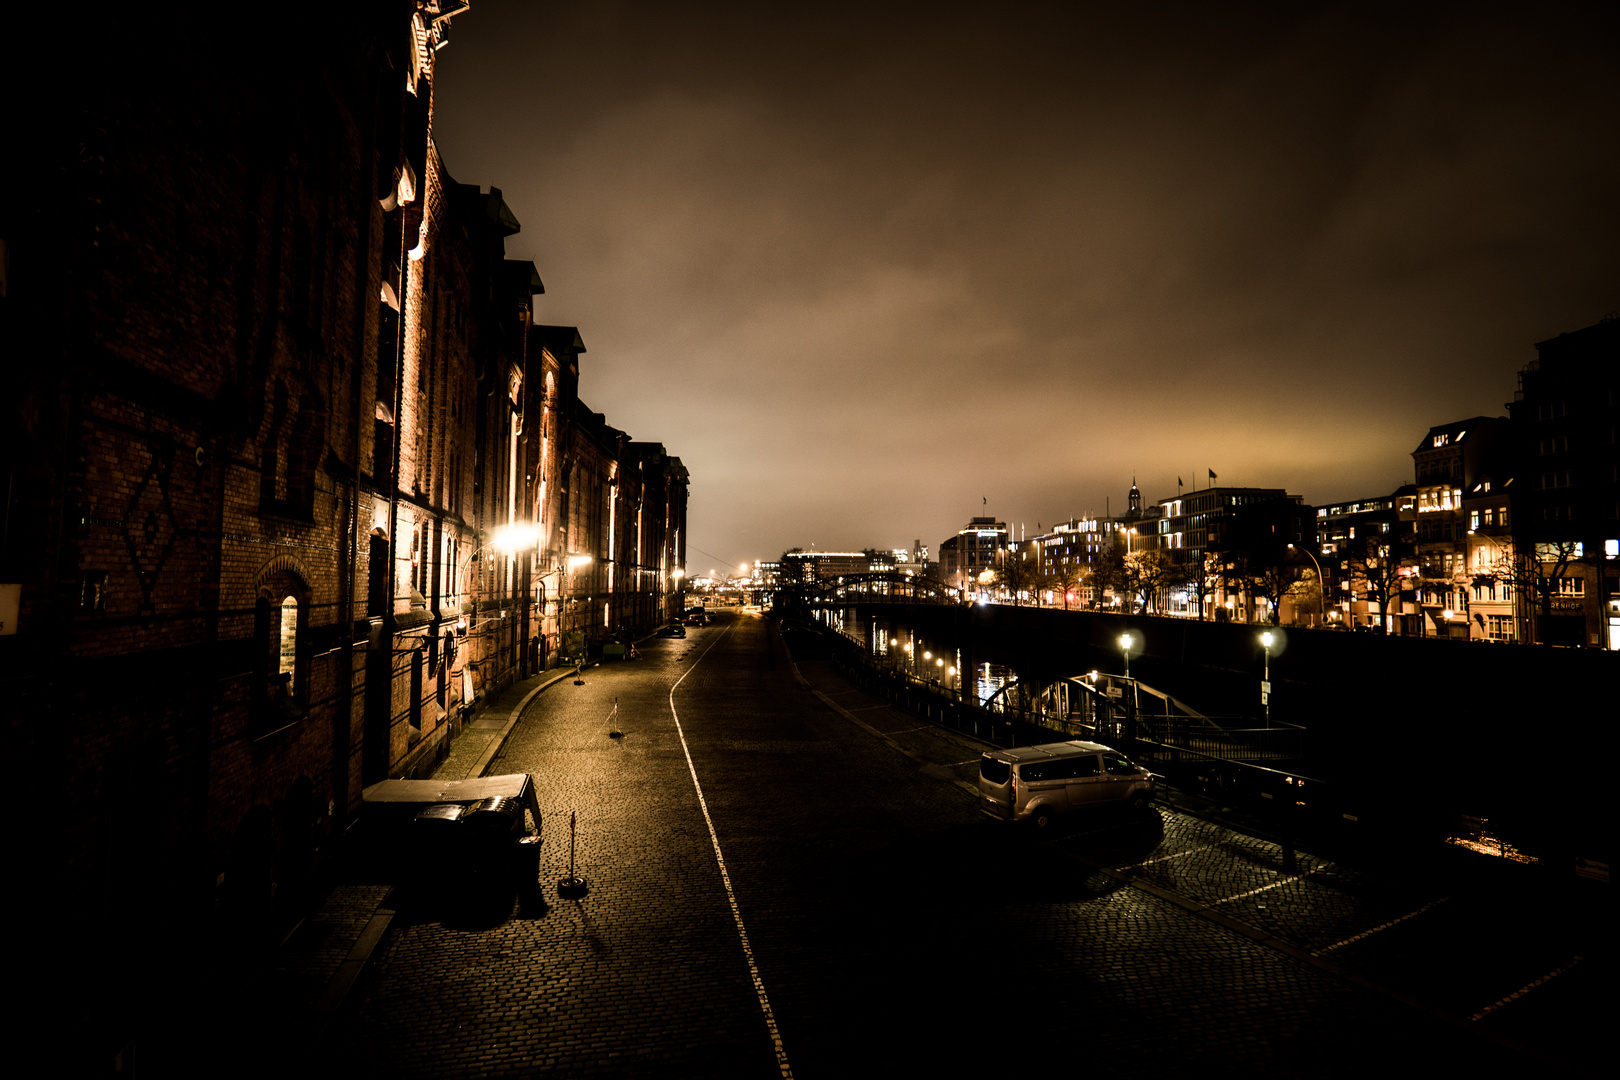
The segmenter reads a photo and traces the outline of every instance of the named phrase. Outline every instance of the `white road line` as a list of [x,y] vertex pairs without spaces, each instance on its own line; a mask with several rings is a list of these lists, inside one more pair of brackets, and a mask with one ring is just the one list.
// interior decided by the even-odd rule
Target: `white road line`
[[1209,906],[1213,907],[1239,899],[1245,898],[1302,879],[1307,874],[1295,874],[1266,885],[1215,901],[1210,902]]
[[1124,869],[1132,869],[1150,865],[1196,853],[1217,846],[1212,844],[1145,860]]
[[1313,951],[1312,956],[1319,956],[1357,942],[1383,930],[1422,914],[1447,900],[1447,897],[1442,897],[1404,915],[1329,946]]
[[674,703],[674,692],[684,680],[732,628],[729,624],[724,635],[720,635],[672,686],[669,695],[669,703],[703,815],[709,831],[723,885],[736,925],[752,983],[756,991],[783,1080],[791,1080],[792,1074],[786,1053],[762,979],[760,975],[720,846],[716,830],[705,799]]
[[1496,1002],[1483,1008],[1478,1012],[1469,1017],[1470,1021],[1478,1021],[1491,1012],[1511,1003],[1569,970],[1581,962],[1582,957],[1577,954],[1572,960]]

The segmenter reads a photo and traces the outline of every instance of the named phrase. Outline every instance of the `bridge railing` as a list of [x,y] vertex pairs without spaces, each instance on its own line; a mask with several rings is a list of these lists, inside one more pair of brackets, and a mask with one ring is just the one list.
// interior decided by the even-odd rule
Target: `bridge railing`
[[852,652],[833,659],[845,677],[862,688],[926,720],[1004,748],[1080,738],[1116,747],[1177,787],[1205,795],[1304,812],[1308,805],[1317,811],[1329,807],[1328,785],[1307,772],[1304,729],[1294,725],[1222,726],[1222,720],[1251,723],[1250,718],[1104,715],[1096,722],[1076,717],[989,710],[953,690],[892,669],[876,667]]

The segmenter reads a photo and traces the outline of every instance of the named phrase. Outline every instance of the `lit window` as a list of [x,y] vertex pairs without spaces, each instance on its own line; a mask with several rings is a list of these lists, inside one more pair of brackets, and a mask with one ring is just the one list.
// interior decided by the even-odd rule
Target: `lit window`
[[286,687],[289,692],[293,691],[296,654],[297,614],[297,600],[289,594],[282,602],[280,608],[279,649],[278,674],[286,676]]

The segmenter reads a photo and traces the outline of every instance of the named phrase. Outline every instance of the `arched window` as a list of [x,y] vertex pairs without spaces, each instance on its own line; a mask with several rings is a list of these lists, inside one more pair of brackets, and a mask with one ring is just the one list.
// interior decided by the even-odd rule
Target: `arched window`
[[372,617],[385,616],[389,610],[390,591],[389,570],[389,547],[386,535],[380,527],[373,527],[369,538],[368,553],[368,615]]
[[268,730],[299,720],[308,706],[309,676],[309,592],[300,572],[284,564],[269,569],[260,580],[255,608],[254,633],[259,710],[258,722]]
[[286,677],[287,690],[291,693],[298,689],[296,685],[297,632],[298,624],[298,601],[293,595],[287,595],[280,604],[279,653],[278,674]]

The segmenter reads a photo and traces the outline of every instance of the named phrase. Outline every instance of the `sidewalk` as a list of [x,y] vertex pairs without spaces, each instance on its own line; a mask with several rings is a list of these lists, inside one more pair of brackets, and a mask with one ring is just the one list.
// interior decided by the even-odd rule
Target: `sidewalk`
[[[278,954],[278,974],[292,997],[288,1007],[300,1015],[303,1036],[313,1043],[320,1039],[343,1006],[374,951],[381,943],[395,913],[388,905],[394,882],[377,880],[366,872],[361,861],[343,852],[331,887],[321,904],[284,940]],[[481,776],[534,699],[549,686],[575,676],[576,668],[555,668],[509,686],[489,700],[452,744],[450,753],[434,772],[433,779],[458,780]]]

